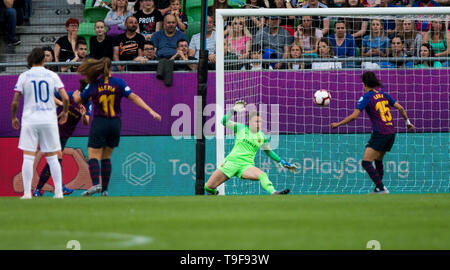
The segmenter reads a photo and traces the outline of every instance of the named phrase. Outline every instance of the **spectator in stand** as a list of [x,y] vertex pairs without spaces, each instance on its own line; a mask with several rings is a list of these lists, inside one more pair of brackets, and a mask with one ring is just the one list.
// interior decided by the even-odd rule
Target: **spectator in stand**
[[29,26],[30,24],[30,18],[32,14],[32,0],[24,0],[24,4],[23,11],[24,12],[23,17],[24,24],[25,26]]
[[317,57],[317,44],[319,39],[323,37],[322,32],[317,28],[312,25],[312,20],[311,16],[302,16],[300,23],[297,27],[297,30],[294,36],[297,43],[303,43],[304,52],[305,56],[312,57]]
[[[144,56],[135,58],[135,61],[144,64],[148,62],[146,61],[153,61],[157,60],[156,58],[156,54],[154,44],[150,41],[145,41],[144,46],[143,55]],[[147,64],[145,65],[141,65],[139,68],[140,71],[156,71],[157,69],[157,64]]]
[[[206,35],[206,50],[208,50],[208,59],[211,64],[209,65],[208,69],[215,69],[216,57],[216,33],[214,30],[214,22],[211,16],[207,16]],[[189,47],[189,56],[192,56],[199,60],[199,53],[201,49],[200,45],[201,33],[192,35]]]
[[[434,53],[436,57],[445,57],[449,55],[450,49],[449,47],[450,43],[450,33],[446,29],[444,21],[440,20],[433,20],[431,24],[430,30],[423,36],[423,43],[429,43],[433,49]],[[442,62],[443,66],[446,67],[448,66],[448,62]]]
[[145,40],[149,40],[154,33],[159,31],[162,29],[163,17],[158,9],[156,9],[155,0],[141,0],[142,9],[136,12],[134,16],[136,17],[138,21],[139,27],[137,32],[144,36]]
[[390,0],[390,4],[397,7],[410,7],[412,4],[413,0]]
[[[333,46],[328,38],[324,37],[323,37],[319,40],[318,45],[318,57],[321,58],[335,58],[334,53]],[[336,62],[332,61],[334,62],[313,62],[312,65],[312,69],[338,69],[342,68],[342,63],[340,62]]]
[[[69,59],[66,60],[67,63],[81,62],[87,59],[87,44],[85,40],[81,39],[77,41],[75,48],[75,54],[73,58]],[[76,72],[78,68],[78,66],[73,65],[71,66],[65,66],[61,67],[61,71],[64,72],[70,71],[71,72]]]
[[327,6],[329,8],[337,8],[342,7],[345,2],[345,0],[321,0],[321,2]]
[[[140,56],[143,56],[143,51],[145,39],[141,34],[137,33],[138,24],[137,19],[133,16],[131,16],[126,19],[125,23],[126,27],[126,32],[118,36],[114,44],[114,61],[131,61]],[[127,70],[135,71],[140,69],[136,66],[129,66]],[[117,68],[118,71],[122,71],[125,67],[118,65]]]
[[96,59],[100,59],[103,57],[107,57],[111,59],[112,61],[113,57],[113,42],[112,38],[106,35],[106,30],[105,23],[100,20],[95,23],[95,27],[96,37],[94,37],[90,38],[90,54],[89,56]]
[[415,25],[414,21],[407,19],[399,21],[398,27],[398,31],[397,35],[401,37],[404,41],[405,50],[407,54],[409,57],[414,56],[419,56],[419,53],[422,42],[422,35],[415,30]]
[[[416,0],[412,5],[412,7],[437,7],[441,6],[440,4],[433,0]],[[417,21],[416,28],[417,31],[421,32],[422,35],[426,34],[422,32],[424,32],[426,32],[430,30],[431,22],[429,21]]]
[[[247,63],[242,66],[241,70],[250,70],[254,71],[258,70],[267,69],[267,68],[272,69],[270,65],[264,64],[263,65],[262,61],[257,61],[259,62],[255,62]],[[263,50],[262,50],[260,45],[258,44],[253,44],[250,51],[250,59],[255,60],[262,60],[263,56]]]
[[[238,56],[234,53],[229,50],[228,45],[228,43],[225,39],[224,41],[224,60],[237,60],[238,58]],[[238,63],[226,63],[225,61],[224,66],[225,70],[238,70],[240,69],[242,65]]]
[[180,0],[170,0],[170,10],[165,14],[171,14],[175,16],[177,24],[177,30],[181,30],[179,31],[185,32],[188,26],[188,19],[187,15],[180,10],[181,8]]
[[[177,43],[177,52],[169,59],[172,60],[196,60],[196,58],[188,55],[189,49],[188,41],[184,39],[180,39]],[[174,70],[179,71],[185,71],[196,70],[197,68],[197,64],[182,64],[180,65],[176,65],[174,66]]]
[[156,8],[160,11],[163,17],[171,10],[170,5],[170,0],[158,0],[154,3],[156,4]]
[[361,0],[361,2],[364,8],[365,7],[376,7],[377,3],[379,3],[379,0]]
[[[386,57],[389,53],[389,38],[385,36],[382,20],[378,19],[371,19],[370,23],[371,27],[370,35],[364,36],[362,43],[361,53],[363,57]],[[363,62],[362,65],[363,68],[371,68],[373,65],[373,63],[367,62]]]
[[[284,28],[280,27],[280,20],[279,16],[270,16],[268,19],[268,25],[262,29],[257,32],[254,43],[261,44],[264,51],[268,49],[274,51],[278,58],[287,58],[289,53],[288,49],[290,44],[295,40]],[[276,63],[274,68],[278,69],[282,67],[282,63]]]
[[232,22],[232,26],[229,35],[225,38],[229,44],[229,50],[237,55],[238,55],[239,59],[248,59],[249,55],[252,44],[252,36],[248,30],[245,24],[245,17],[234,17]]
[[[289,58],[292,59],[298,59],[303,58],[303,48],[298,44],[296,44],[295,42],[289,46]],[[286,69],[295,70],[304,69],[305,67],[304,62],[290,62],[284,65]]]
[[[395,36],[396,28],[396,20],[393,20],[388,19],[384,20],[384,29],[389,39],[393,38],[394,34]],[[396,6],[389,3],[389,0],[378,0],[381,2],[375,7],[396,7]]]
[[[356,44],[357,47],[361,48],[362,44],[362,40],[363,38],[366,34],[368,27],[368,19],[364,18],[351,17],[345,18],[346,26],[347,33],[348,33],[354,37]],[[362,8],[363,6],[359,0],[345,0],[345,2],[344,7],[353,8]]]
[[[213,5],[208,7],[208,8],[207,12],[209,16],[213,17],[214,21],[215,19],[215,10],[218,9],[231,9],[233,8],[229,5],[227,0],[214,0]],[[225,21],[227,21],[226,19]]]
[[[294,24],[295,26],[295,16],[281,16],[281,21],[280,26],[282,27],[289,32],[291,36],[293,36],[295,31]],[[273,1],[274,5],[274,8],[292,8],[292,6],[290,2],[285,0],[275,0]]]
[[270,3],[267,1],[268,6],[266,6],[266,4],[264,0],[246,0],[246,3],[244,8],[249,8],[247,7],[254,8],[268,8],[270,7]]
[[[347,58],[356,56],[356,44],[354,39],[351,35],[346,33],[346,25],[344,20],[337,20],[334,26],[334,34],[330,35],[329,38],[333,46],[334,50],[334,55],[340,58]],[[344,62],[344,67],[355,67],[354,62]]]
[[[212,17],[215,22],[215,10],[218,9],[231,9],[233,8],[229,5],[228,4],[227,0],[214,0],[213,5],[208,7],[207,14]],[[224,35],[225,37],[228,35],[231,28],[232,19],[234,18],[230,17],[224,17]]]
[[111,4],[112,8],[107,14],[104,20],[105,24],[108,26],[108,30],[107,35],[112,37],[113,40],[126,31],[125,22],[128,17],[133,15],[132,11],[128,10],[128,0],[111,0]]
[[[401,37],[398,36],[394,36],[390,41],[391,47],[388,57],[393,58],[406,58],[408,57],[404,48],[404,43]],[[383,61],[381,64],[381,68],[413,68],[413,62],[405,60],[399,60]]]
[[152,36],[151,40],[155,46],[158,59],[165,58],[169,59],[176,54],[177,50],[177,42],[182,39],[187,40],[188,39],[185,33],[178,30],[176,30],[176,19],[174,15],[169,14],[164,17],[164,24],[163,29],[157,32]]
[[[142,2],[144,1],[140,0],[129,0],[129,4],[134,2],[132,12],[134,16],[138,11],[143,9],[142,6]],[[159,0],[155,0],[157,1]]]
[[[441,62],[438,61],[424,60],[422,61],[421,61],[415,65],[414,64],[414,68],[418,69],[419,68],[442,68],[442,66]],[[423,43],[420,48],[420,53],[419,51],[420,57],[426,58],[424,57],[435,57],[434,51],[430,44],[426,43]]]
[[[247,27],[252,36],[252,38],[254,38],[257,32],[264,27],[264,17],[251,16],[247,16],[246,18],[245,16]],[[244,8],[257,8],[265,6],[263,0],[247,0],[246,4]]]
[[[44,59],[45,63],[50,63],[55,62],[55,58],[53,49],[49,46],[46,46],[41,49],[44,51],[45,58]],[[46,68],[52,71],[56,72],[58,71],[58,67],[56,66],[47,66]]]
[[67,35],[60,37],[56,42],[54,51],[55,53],[55,62],[65,62],[69,59],[73,59],[75,56],[74,52],[76,44],[80,39],[85,40],[84,38],[77,35],[79,26],[79,21],[75,18],[70,18],[66,21],[65,26],[67,30]]
[[6,21],[5,20],[5,25],[7,25],[7,33],[8,45],[9,47],[18,45],[22,42],[16,37],[17,11],[13,8],[14,0],[0,0],[0,16],[3,16]]
[[[318,16],[313,16],[312,18],[312,22],[313,26],[321,30],[322,31],[322,35],[324,36],[328,35],[330,25],[330,21],[328,17]],[[302,6],[302,8],[329,8],[324,4],[322,3],[317,0],[309,0],[308,4]]]

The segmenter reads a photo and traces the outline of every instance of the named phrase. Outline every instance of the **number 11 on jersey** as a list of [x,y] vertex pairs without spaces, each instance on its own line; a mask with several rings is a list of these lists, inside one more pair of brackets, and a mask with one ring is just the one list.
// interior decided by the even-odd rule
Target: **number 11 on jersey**
[[115,116],[114,105],[115,96],[113,95],[102,95],[99,99],[99,101],[102,105],[104,111],[106,115]]

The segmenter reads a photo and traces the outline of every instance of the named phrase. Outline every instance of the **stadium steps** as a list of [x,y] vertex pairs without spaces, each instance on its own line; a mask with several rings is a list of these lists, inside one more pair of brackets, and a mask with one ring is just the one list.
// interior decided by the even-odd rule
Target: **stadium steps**
[[[67,33],[65,26],[66,20],[71,17],[77,18],[80,22],[83,22],[83,11],[84,7],[81,3],[81,0],[53,1],[43,0],[33,0],[33,14],[30,19],[30,26],[16,26],[17,37],[23,42],[15,47],[8,47],[5,38],[6,34],[0,31],[0,63],[5,63],[26,62],[26,57],[32,48],[38,47],[49,46],[53,48],[57,39]],[[11,73],[16,74],[25,71],[27,67],[7,67],[6,69],[0,70],[0,74]]]

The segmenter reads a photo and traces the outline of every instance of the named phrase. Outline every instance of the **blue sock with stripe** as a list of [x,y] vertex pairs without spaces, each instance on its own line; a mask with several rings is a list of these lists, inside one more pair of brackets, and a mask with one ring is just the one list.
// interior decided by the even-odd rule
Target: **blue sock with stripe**
[[102,186],[102,192],[105,191],[107,191],[111,173],[111,163],[110,159],[103,159],[105,160],[101,160],[101,168]]
[[375,160],[375,167],[379,175],[381,181],[383,178],[384,172],[384,168],[382,160]]
[[89,166],[89,170],[92,181],[92,182],[94,186],[99,184],[100,170],[99,163],[97,159],[90,159],[88,162]]
[[363,168],[366,170],[372,180],[378,188],[383,189],[384,187],[384,186],[381,179],[379,174],[375,168],[373,167],[372,162],[367,161],[363,160],[361,163]]

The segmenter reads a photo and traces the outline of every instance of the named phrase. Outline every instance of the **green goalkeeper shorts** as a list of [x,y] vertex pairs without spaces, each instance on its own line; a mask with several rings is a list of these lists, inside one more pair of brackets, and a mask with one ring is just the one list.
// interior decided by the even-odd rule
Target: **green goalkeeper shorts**
[[241,178],[243,172],[249,168],[254,166],[253,164],[231,161],[225,159],[225,161],[219,166],[219,170],[225,174],[228,178],[232,178],[234,176]]

